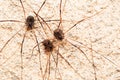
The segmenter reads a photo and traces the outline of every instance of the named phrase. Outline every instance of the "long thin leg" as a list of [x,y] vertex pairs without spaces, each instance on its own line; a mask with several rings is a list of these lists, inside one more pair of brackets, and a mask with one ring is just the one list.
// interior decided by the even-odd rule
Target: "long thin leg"
[[83,54],[89,62],[90,63],[92,63],[89,59],[84,51],[77,46],[72,43],[68,40],[66,41],[69,42],[72,46],[76,47],[79,51],[83,53]]
[[75,72],[75,73],[83,79],[85,79],[76,71],[78,70],[75,70],[73,66],[63,57],[59,52],[58,55],[71,67]]
[[60,17],[60,21],[58,27],[59,29],[61,27],[62,19],[61,8],[62,4],[62,0],[60,0],[60,7],[59,5],[60,10],[59,13]]
[[0,20],[0,22],[16,22],[25,23],[18,20]]
[[42,77],[43,79],[43,72],[42,67],[41,64],[42,66],[41,61],[42,61],[41,57],[41,53],[38,40],[36,34],[34,32],[34,34],[37,44],[39,55],[39,57],[40,69]]
[[88,17],[86,17],[82,19],[77,22],[67,30],[66,29],[65,34],[71,30],[77,25],[82,22],[87,20],[95,16],[96,15],[97,15],[104,11],[108,6],[107,5],[104,9],[98,12],[97,12],[94,14]]
[[50,52],[49,56],[48,54],[49,58],[49,64],[48,75],[48,80],[49,80],[51,71],[50,67],[51,65],[51,56],[52,52]]
[[97,80],[97,77],[96,68],[93,55],[92,46],[92,41],[91,43],[91,50],[90,50],[92,54],[91,53],[92,57],[92,61],[93,65],[92,64],[94,72],[94,78],[95,76],[94,80]]
[[40,11],[46,2],[46,0],[42,3],[42,4],[37,13],[38,15]]
[[15,33],[4,45],[0,50],[1,53],[6,46],[11,40],[12,39],[23,29],[21,29]]
[[95,50],[89,47],[82,43],[78,41],[75,42],[77,42],[88,49],[91,50],[102,57],[110,62],[115,66],[117,70],[120,70],[120,68],[117,67],[117,63],[116,65],[114,62],[103,55],[101,53],[103,52],[98,52]]
[[51,54],[47,55],[47,62],[44,75],[43,74],[43,79],[46,80],[46,75],[48,70],[49,64],[49,55]]
[[59,47],[58,47],[57,51],[56,58],[55,57],[52,52],[51,54],[54,60],[56,66],[55,73],[55,78],[58,77],[57,74],[57,69],[61,78],[60,79],[62,80],[62,77],[59,70],[58,66],[58,62],[59,58],[58,60]]
[[22,76],[23,70],[23,45],[25,38],[27,30],[26,32],[25,30],[25,34],[24,34],[21,46],[21,52],[20,50],[21,54],[21,80],[23,80],[23,76],[22,78],[23,74]]
[[25,9],[24,8],[22,0],[20,0],[21,5],[23,9],[24,15],[24,19],[26,19]]

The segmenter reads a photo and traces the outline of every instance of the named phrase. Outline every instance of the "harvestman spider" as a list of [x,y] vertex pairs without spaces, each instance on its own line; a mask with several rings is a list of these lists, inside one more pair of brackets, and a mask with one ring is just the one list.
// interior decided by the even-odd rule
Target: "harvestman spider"
[[[35,23],[36,20],[34,19],[36,18],[31,15],[27,16],[27,19],[26,17],[26,13],[25,9],[27,8],[24,8],[23,2],[24,1],[20,0],[20,3],[22,7],[24,14],[25,22],[24,22],[17,20],[0,20],[0,22],[14,22],[12,23],[16,22],[20,23],[18,22],[24,23],[26,27],[23,37],[21,44],[20,57],[21,55],[21,80],[23,80],[23,72],[24,66],[23,62],[24,64],[23,60],[24,62],[23,57],[24,51],[23,53],[24,49],[23,51],[24,47],[23,49],[24,45],[23,46],[26,36],[26,34],[29,32],[31,32],[35,38],[37,43],[38,43],[37,37],[35,32],[34,29],[37,30],[36,28],[39,28],[34,26],[36,26]],[[1,54],[3,54],[3,52],[6,47],[8,43],[10,43],[11,40],[22,31],[23,31],[23,27],[19,30],[9,39],[8,40],[3,46],[0,50]],[[44,1],[36,14],[38,15],[40,11],[44,4],[45,4],[46,0],[44,0]],[[8,58],[8,59],[4,61],[1,65],[5,64],[10,58]],[[43,29],[43,25],[41,23],[43,23],[39,21],[42,27]],[[49,20],[47,21],[51,21],[53,20]]]
[[[82,43],[79,41],[73,41],[71,38],[71,40],[67,38],[66,39],[66,34],[71,30],[77,25],[86,20],[95,16],[96,15],[97,15],[103,11],[101,11],[97,12],[91,16],[85,18],[80,20],[80,21],[77,22],[67,30],[63,32],[62,23],[62,17],[61,10],[62,0],[60,0],[60,12],[59,10],[60,14],[60,21],[57,29],[54,30],[53,33],[54,36],[53,43],[55,46],[55,48],[58,47],[57,49],[56,56],[57,57],[55,61],[55,56],[53,56],[54,60],[54,61],[56,64],[56,68],[57,70],[59,66],[58,65],[58,60],[59,62],[58,57],[59,57],[63,59],[74,71],[76,73],[80,76],[80,78],[84,79],[82,80],[86,79],[85,77],[81,76],[71,64],[59,51],[60,46],[63,47],[65,47],[67,43],[74,47],[80,52],[81,52],[91,65],[92,66],[94,71],[90,73],[94,74],[94,80],[95,80],[99,79],[97,77],[97,71],[96,73],[97,67],[94,62],[93,52],[94,52],[98,55],[107,60],[111,63],[116,67],[118,66],[112,61],[103,55],[99,52],[95,51],[97,50],[92,49],[92,47],[89,47],[83,43]],[[92,56],[92,60],[89,59],[86,53],[87,52],[83,52],[85,51],[81,49],[79,45],[78,47],[78,45],[74,44],[74,42],[83,46],[89,50],[90,50]],[[44,43],[44,40],[43,43],[43,44],[45,48],[45,50],[46,50],[48,46],[49,47],[48,51],[53,52],[53,49],[51,49],[50,51],[50,47],[52,43],[53,42],[51,42],[48,40],[47,39],[47,43],[49,43],[51,44],[47,44],[47,47],[46,46]],[[120,71],[119,68],[115,68],[118,70],[116,71]],[[51,55],[53,55],[53,53],[48,54]],[[62,76],[59,78],[62,79]],[[50,65],[50,61],[49,59],[49,63]],[[108,7],[103,8],[105,9]],[[50,69],[49,67],[49,71],[50,72]],[[61,75],[60,71],[59,74]],[[51,47],[53,48],[53,46]],[[49,73],[49,75],[51,74]],[[46,40],[45,42],[46,43]]]

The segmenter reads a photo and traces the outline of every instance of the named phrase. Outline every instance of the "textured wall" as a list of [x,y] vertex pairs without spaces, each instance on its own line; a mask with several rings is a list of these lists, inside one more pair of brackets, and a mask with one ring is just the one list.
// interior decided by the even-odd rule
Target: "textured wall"
[[[43,29],[33,11],[38,12],[44,0],[22,0],[23,8],[19,0],[0,0],[0,80],[44,80],[59,80],[120,80],[120,31],[119,27],[120,23],[120,7],[119,9],[120,1],[118,0],[113,0],[115,1],[109,0],[63,0],[61,6],[61,23],[60,27],[63,31],[65,37],[63,41],[56,41],[53,35],[53,31],[58,27],[60,20],[60,0],[47,0],[38,14],[47,22],[43,22],[39,17],[40,20],[43,25],[44,29]],[[35,23],[34,27],[37,27],[31,31],[28,31],[25,33],[26,29],[25,21],[28,15],[31,15],[35,17]],[[41,42],[46,39],[55,40],[53,43],[54,47],[53,51],[46,53],[43,46]],[[23,52],[21,54],[21,46],[23,41],[24,33],[25,37],[22,49]],[[39,44],[39,50],[37,45],[36,38]],[[70,28],[76,24],[72,29]],[[20,69],[22,65],[23,69]],[[42,70],[39,69],[42,68]],[[40,54],[39,52],[40,49]]]

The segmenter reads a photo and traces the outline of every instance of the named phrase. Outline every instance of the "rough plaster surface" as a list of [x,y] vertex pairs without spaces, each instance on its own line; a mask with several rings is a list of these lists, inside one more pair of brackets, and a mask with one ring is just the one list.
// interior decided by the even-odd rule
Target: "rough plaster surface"
[[[78,24],[72,29],[67,33],[65,34],[65,38],[70,41],[70,42],[76,46],[80,47],[80,49],[84,51],[90,61],[90,62],[86,59],[85,55],[81,52],[75,47],[71,45],[65,40],[63,42],[64,47],[62,46],[61,45],[59,51],[70,64],[70,65],[63,60],[65,59],[60,58],[60,55],[57,59],[56,52],[57,48],[53,52],[54,58],[59,60],[58,61],[57,71],[55,66],[55,62],[52,56],[51,56],[50,60],[51,58],[50,64],[51,62],[50,71],[50,76],[49,80],[96,80],[110,80],[120,80],[120,31],[119,27],[120,23],[120,7],[119,9],[120,1],[118,0],[112,0],[114,1],[106,0],[63,0],[62,5],[62,28],[64,32],[66,31],[78,21],[85,19],[85,20]],[[22,80],[42,80],[43,78],[41,75],[40,67],[40,63],[41,61],[43,72],[44,74],[45,72],[45,68],[48,60],[48,56],[45,53],[42,45],[40,44],[41,56],[41,60],[39,60],[39,54],[36,47],[34,50],[33,55],[31,53],[33,48],[36,44],[36,41],[33,32],[36,34],[39,42],[40,42],[44,39],[42,37],[51,39],[53,36],[47,27],[45,30],[47,33],[49,37],[45,37],[45,35],[38,21],[36,20],[35,24],[36,29],[32,32],[28,32],[26,35],[23,48],[23,69],[21,72],[21,52],[20,54],[22,40],[25,33],[25,19],[23,9],[21,5],[19,0],[0,0],[0,50],[8,40],[18,31],[22,28],[24,29],[21,31],[13,38],[10,41],[0,53],[0,80],[21,80],[21,74],[22,76]],[[44,6],[41,10],[39,14],[41,16],[46,20],[59,19],[59,10],[60,0],[46,0],[46,2]],[[31,15],[35,16],[35,15],[32,10],[32,7],[35,12],[37,12],[41,5],[44,0],[22,0],[25,11],[26,16]],[[50,27],[52,31],[56,29],[59,23],[59,21],[55,21],[51,22],[47,22]],[[1,22],[3,20],[18,20],[21,22]],[[44,80],[48,80],[47,76],[48,74],[48,70],[46,73],[46,79]],[[84,18],[91,16],[93,17],[86,19]],[[93,67],[93,63],[97,67],[95,68]],[[74,70],[69,66],[72,65],[72,67],[76,70]],[[77,41],[81,42],[79,43],[75,42]],[[99,12],[101,13],[97,14],[95,14]],[[45,23],[44,26],[46,27]],[[30,58],[31,56],[32,55],[32,58]],[[40,34],[41,32],[42,36]]]

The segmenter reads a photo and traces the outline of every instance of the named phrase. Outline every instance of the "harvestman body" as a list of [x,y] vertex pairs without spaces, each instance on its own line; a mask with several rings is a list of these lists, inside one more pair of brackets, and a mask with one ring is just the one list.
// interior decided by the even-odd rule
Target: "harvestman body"
[[52,42],[48,39],[47,39],[42,42],[42,43],[44,47],[46,53],[47,52],[52,52],[54,47]]
[[25,23],[27,27],[28,25],[27,30],[32,30],[34,25],[35,20],[33,16],[28,16],[26,20],[26,23]]
[[61,29],[57,29],[54,31],[54,35],[56,39],[62,41],[64,38],[64,34],[62,30]]

